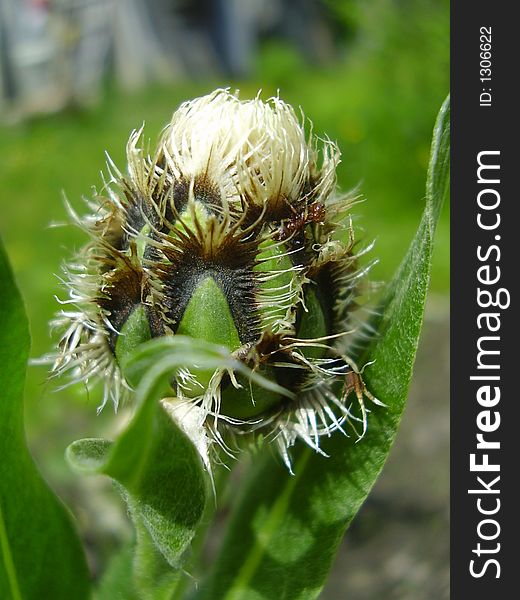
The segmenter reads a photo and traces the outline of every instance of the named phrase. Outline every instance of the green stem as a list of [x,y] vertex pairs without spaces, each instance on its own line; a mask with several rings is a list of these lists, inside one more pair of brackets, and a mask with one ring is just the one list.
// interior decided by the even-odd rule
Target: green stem
[[180,570],[173,569],[156,547],[141,519],[132,510],[137,539],[133,563],[134,583],[141,599],[145,600],[170,600],[182,578]]

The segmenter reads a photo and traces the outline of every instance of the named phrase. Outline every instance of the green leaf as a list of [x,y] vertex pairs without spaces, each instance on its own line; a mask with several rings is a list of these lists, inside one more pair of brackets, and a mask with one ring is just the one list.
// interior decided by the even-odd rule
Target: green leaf
[[195,595],[196,599],[227,600],[259,600],[264,599],[299,600],[316,598],[320,593],[344,532],[364,501],[377,478],[392,446],[406,401],[421,328],[429,279],[433,234],[447,185],[449,169],[449,103],[447,99],[440,112],[434,131],[427,183],[427,202],[421,222],[407,254],[384,295],[375,324],[378,333],[360,358],[359,362],[376,361],[364,371],[367,386],[387,407],[372,406],[367,435],[358,442],[339,433],[323,441],[322,448],[331,458],[322,457],[300,443],[293,452],[293,476],[276,460],[267,454],[257,461],[233,512],[228,532],[210,576]]
[[73,466],[83,472],[107,474],[119,483],[136,528],[137,543],[134,559],[134,583],[142,598],[168,598],[177,584],[183,556],[191,542],[204,510],[207,493],[207,476],[196,445],[167,412],[174,406],[173,399],[159,400],[168,395],[170,378],[180,367],[195,364],[202,369],[233,369],[256,382],[278,391],[279,386],[253,373],[242,363],[234,359],[226,348],[178,335],[174,337],[158,338],[142,344],[126,361],[125,373],[129,380],[139,382],[136,392],[137,412],[127,428],[117,440],[89,439],[79,440],[68,446],[67,457]]
[[444,198],[449,191],[450,153],[450,96],[448,96],[442,106],[439,112],[434,129],[431,150],[426,187],[426,200],[430,210],[431,226],[431,233],[434,234],[435,229]]
[[[178,582],[179,575],[176,571],[180,568],[183,555],[190,543],[203,512],[206,496],[206,482],[200,459],[192,443],[167,414],[159,403],[156,386],[145,398],[136,416],[128,428],[116,442],[91,439],[75,441],[67,450],[68,459],[75,467],[84,472],[96,472],[108,474],[116,480],[121,493],[126,502],[134,524],[137,538],[132,561],[132,587],[140,599],[147,598],[157,600],[170,597]],[[122,567],[109,572],[110,585],[103,584],[104,591],[115,589],[118,571],[122,578],[119,582],[122,589],[128,589],[128,583],[123,580],[127,572],[122,558]]]
[[125,377],[134,384],[142,380],[144,374],[149,372],[154,365],[161,363],[161,367],[156,368],[171,376],[179,367],[195,364],[202,369],[226,369],[244,377],[249,381],[269,391],[289,397],[293,397],[291,393],[285,388],[249,368],[242,362],[234,358],[227,348],[202,340],[179,335],[156,338],[139,346],[125,369]]
[[0,450],[0,598],[20,600],[41,599],[43,595],[58,600],[82,599],[90,596],[89,575],[81,545],[67,510],[48,487],[37,470],[27,448],[24,429],[23,395],[30,340],[28,325],[22,301],[0,241]]

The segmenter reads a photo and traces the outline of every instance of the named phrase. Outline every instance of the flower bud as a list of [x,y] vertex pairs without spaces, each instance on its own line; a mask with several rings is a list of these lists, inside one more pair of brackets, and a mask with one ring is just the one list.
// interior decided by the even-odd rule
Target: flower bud
[[105,381],[104,405],[110,396],[115,404],[132,388],[123,375],[126,359],[139,344],[154,337],[181,335],[226,347],[235,358],[285,390],[283,395],[224,369],[215,371],[188,364],[172,376],[172,396],[198,405],[205,427],[224,445],[223,434],[260,433],[273,439],[290,467],[288,449],[299,437],[320,453],[319,438],[355,420],[345,402],[352,390],[359,401],[363,433],[367,424],[363,395],[373,400],[346,348],[355,328],[355,314],[363,274],[349,216],[354,197],[335,194],[336,170],[340,154],[335,143],[307,135],[291,107],[279,99],[242,101],[228,90],[219,90],[181,105],[161,135],[154,154],[143,151],[141,130],[133,132],[127,146],[128,171],[124,175],[109,161],[110,178],[89,205],[92,213],[81,219],[70,209],[74,218],[92,239],[66,271],[71,303],[76,309],[62,311],[57,322],[64,330],[54,372],[72,371],[76,380],[87,380],[96,374]]

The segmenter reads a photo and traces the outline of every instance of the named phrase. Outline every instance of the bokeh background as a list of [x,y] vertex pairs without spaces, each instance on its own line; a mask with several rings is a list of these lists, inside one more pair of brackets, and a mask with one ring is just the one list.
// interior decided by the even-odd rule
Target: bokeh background
[[[366,201],[356,206],[356,225],[367,241],[376,239],[373,280],[389,281],[416,230],[424,203],[424,187],[432,128],[437,112],[449,88],[449,5],[447,0],[67,0],[0,0],[0,229],[27,306],[33,338],[32,357],[39,357],[53,349],[47,323],[58,307],[54,295],[65,297],[59,281],[60,264],[84,243],[83,235],[71,226],[49,227],[66,221],[62,193],[81,211],[81,198],[100,185],[106,150],[117,164],[124,167],[124,147],[130,131],[146,121],[146,134],[153,142],[180,102],[220,87],[240,88],[242,97],[253,97],[261,88],[264,99],[276,93],[305,112],[318,134],[337,140],[344,156],[338,170],[339,186],[345,190],[358,186]],[[441,600],[448,597],[449,568],[448,517],[448,418],[449,234],[448,211],[445,205],[438,228],[429,302],[410,400],[397,441],[386,468],[345,539],[322,598],[362,600]],[[80,387],[58,392],[47,382],[45,367],[31,366],[27,382],[26,415],[28,442],[41,471],[76,515],[94,573],[102,572],[108,556],[131,534],[124,512],[108,483],[99,478],[80,478],[68,469],[62,452],[71,441],[80,437],[109,436],[125,422],[125,410],[116,417],[109,408],[96,418],[99,396]],[[218,531],[208,550],[218,545]]]

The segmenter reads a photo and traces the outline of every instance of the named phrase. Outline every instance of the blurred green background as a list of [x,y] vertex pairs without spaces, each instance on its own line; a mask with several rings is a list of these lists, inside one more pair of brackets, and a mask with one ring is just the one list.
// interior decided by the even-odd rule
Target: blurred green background
[[[150,83],[143,89],[127,92],[106,76],[99,101],[88,108],[69,107],[51,115],[27,118],[11,125],[0,125],[0,230],[28,309],[33,339],[32,357],[39,357],[53,349],[47,323],[58,307],[53,295],[66,297],[57,277],[61,266],[85,240],[82,233],[70,226],[51,228],[50,223],[66,221],[62,191],[78,210],[82,210],[80,197],[90,195],[92,186],[101,187],[100,171],[105,167],[105,149],[117,165],[124,168],[125,143],[131,130],[146,122],[145,133],[153,142],[180,102],[220,87],[240,88],[242,98],[253,97],[260,88],[264,99],[278,92],[286,102],[301,107],[314,124],[314,132],[337,141],[343,154],[337,177],[343,191],[358,186],[366,201],[356,206],[356,225],[367,241],[377,240],[372,256],[380,260],[372,272],[372,279],[389,281],[416,230],[424,204],[424,187],[432,128],[438,110],[449,89],[449,5],[447,0],[349,0],[326,5],[338,48],[331,60],[315,62],[305,59],[299,49],[282,37],[272,37],[259,43],[249,75],[236,79],[215,74],[193,79],[182,78],[172,83]],[[85,511],[85,495],[104,494],[104,483],[85,483],[70,472],[63,459],[64,448],[76,438],[108,435],[122,423],[109,408],[96,418],[97,394],[78,388],[56,392],[54,383],[46,384],[46,368],[33,366],[29,371],[26,400],[27,435],[31,449],[43,473],[75,512],[88,543],[97,551],[90,557],[95,570],[126,532],[122,519],[105,507],[100,509],[101,520],[94,524],[92,514]],[[449,283],[449,213],[445,205],[438,228],[431,286],[435,306],[445,306]]]

